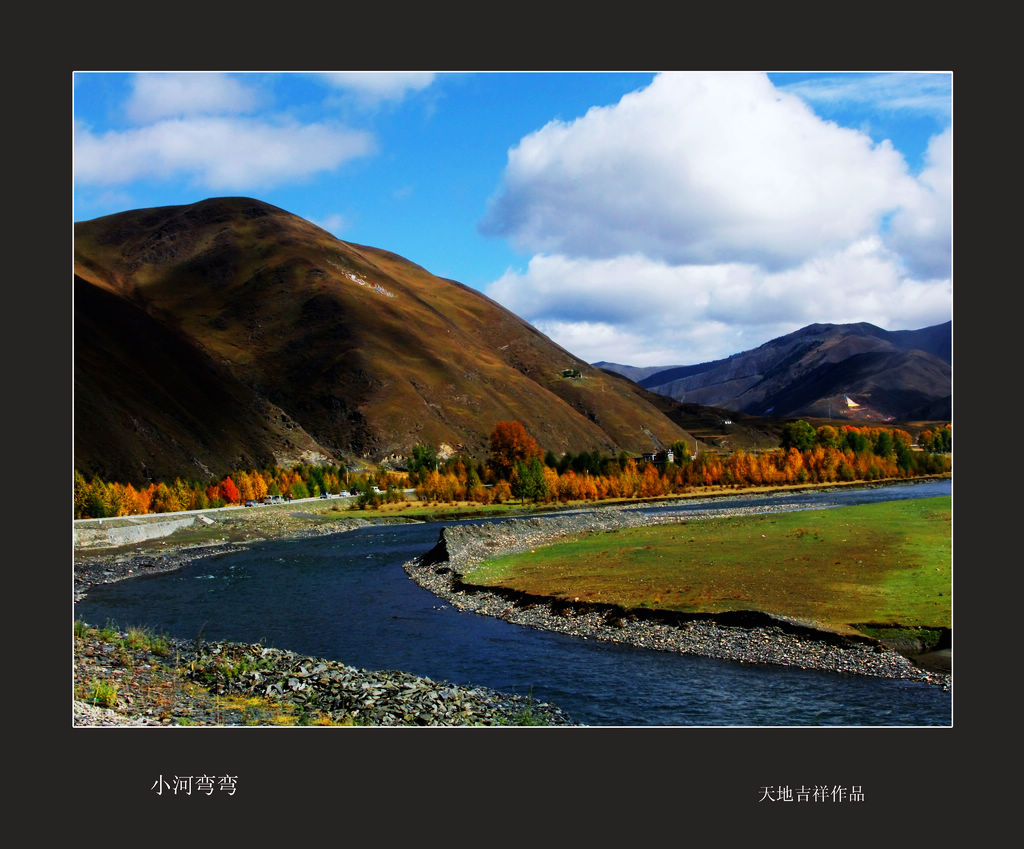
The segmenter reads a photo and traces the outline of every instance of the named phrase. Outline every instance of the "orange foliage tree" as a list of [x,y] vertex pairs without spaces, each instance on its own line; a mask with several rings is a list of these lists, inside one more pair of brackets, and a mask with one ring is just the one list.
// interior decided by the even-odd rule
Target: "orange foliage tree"
[[517,463],[525,463],[534,458],[540,459],[544,456],[542,449],[519,421],[499,421],[490,436],[491,466],[498,478],[509,479]]
[[238,503],[240,498],[240,493],[232,478],[229,476],[224,479],[220,486],[221,497],[229,504],[234,503]]

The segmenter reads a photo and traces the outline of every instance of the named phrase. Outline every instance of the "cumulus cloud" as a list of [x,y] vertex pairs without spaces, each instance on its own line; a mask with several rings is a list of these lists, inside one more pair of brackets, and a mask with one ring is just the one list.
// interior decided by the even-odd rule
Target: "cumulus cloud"
[[74,151],[75,181],[84,184],[119,184],[142,178],[162,180],[185,176],[196,185],[215,190],[244,190],[269,187],[334,169],[350,159],[372,153],[374,146],[372,135],[325,123],[301,124],[290,121],[275,123],[253,119],[213,116],[162,120],[142,127],[96,134],[81,124],[76,127]]
[[167,118],[197,115],[247,113],[261,105],[262,98],[255,88],[247,86],[238,79],[219,73],[179,73],[140,73],[132,79],[132,92],[125,106],[125,114],[133,123],[144,124]]
[[509,271],[487,289],[489,294],[583,358],[646,365],[701,362],[730,355],[811,323],[869,321],[887,329],[921,327],[948,319],[951,307],[948,262],[943,272],[942,245],[948,254],[948,137],[935,139],[926,171],[916,178],[893,146],[818,117],[803,100],[773,86],[766,75],[746,73],[672,73],[657,76],[648,88],[624,96],[616,105],[593,108],[574,122],[552,121],[510,149],[503,182],[480,227],[485,233],[504,236],[533,257],[525,271]]
[[587,361],[605,360],[638,366],[688,364],[720,359],[815,322],[848,323],[866,321],[887,329],[919,328],[948,319],[951,291],[949,280],[906,278],[899,257],[886,248],[879,237],[873,235],[830,255],[816,257],[796,267],[771,272],[751,263],[724,263],[705,265],[675,265],[637,255],[595,260],[542,255],[532,258],[525,272],[508,271],[488,288],[488,295],[525,318],[564,347]]
[[874,145],[866,135],[820,120],[801,99],[776,90],[764,74],[660,74],[647,89],[627,95],[615,106],[594,108],[573,123],[553,122],[522,140],[509,154],[503,189],[494,201],[483,224],[484,232],[511,237],[521,249],[579,256],[613,256],[630,250],[674,262],[710,262],[725,256],[779,266],[795,262],[813,252],[832,249],[873,230],[886,213],[899,206],[914,189],[903,158],[889,145]]

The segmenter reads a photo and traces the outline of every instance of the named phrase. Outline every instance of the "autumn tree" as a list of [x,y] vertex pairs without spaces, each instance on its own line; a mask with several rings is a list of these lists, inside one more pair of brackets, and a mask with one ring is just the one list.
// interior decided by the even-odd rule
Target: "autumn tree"
[[645,467],[641,481],[640,494],[643,497],[652,497],[664,494],[664,491],[662,478],[656,466],[652,463],[648,463]]
[[490,436],[490,446],[491,452],[490,463],[498,478],[509,479],[517,463],[526,463],[535,458],[539,460],[543,457],[543,452],[537,442],[527,432],[524,426],[518,421],[499,421]]
[[88,514],[88,509],[87,504],[90,493],[90,487],[84,476],[76,469],[74,472],[74,518],[91,518]]
[[819,445],[825,447],[836,447],[838,443],[838,431],[833,426],[825,425],[818,428],[815,432],[815,442]]
[[480,477],[475,468],[471,466],[468,471],[465,492],[466,499],[472,501],[482,501],[485,491]]
[[235,483],[229,475],[220,483],[220,493],[225,502],[229,504],[238,503],[240,498],[240,493]]

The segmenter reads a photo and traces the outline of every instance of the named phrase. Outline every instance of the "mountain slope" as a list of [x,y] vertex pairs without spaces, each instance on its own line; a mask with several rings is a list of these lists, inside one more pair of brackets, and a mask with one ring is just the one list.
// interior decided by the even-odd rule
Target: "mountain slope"
[[[638,385],[680,401],[719,407],[755,415],[794,416],[835,416],[869,420],[948,419],[951,415],[951,322],[919,330],[890,332],[866,323],[841,325],[815,324],[723,360],[687,366],[668,367],[640,377]],[[847,407],[847,396],[860,406]],[[612,371],[623,368],[604,363]]]
[[642,452],[688,436],[641,390],[582,362],[493,301],[464,285],[440,278],[388,251],[341,241],[311,223],[271,205],[248,198],[216,198],[191,205],[131,211],[75,224],[76,322],[75,444],[77,468],[111,478],[142,481],[175,470],[184,477],[220,474],[242,465],[323,458],[376,460],[408,453],[414,444],[446,445],[473,456],[485,456],[489,432],[500,419],[520,419],[545,449]]

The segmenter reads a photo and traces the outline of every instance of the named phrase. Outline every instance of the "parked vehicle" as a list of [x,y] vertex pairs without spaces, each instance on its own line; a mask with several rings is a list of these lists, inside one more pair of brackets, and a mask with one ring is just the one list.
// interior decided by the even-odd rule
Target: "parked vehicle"
[[246,501],[244,506],[249,507],[253,507],[257,506],[257,502],[251,499]]

